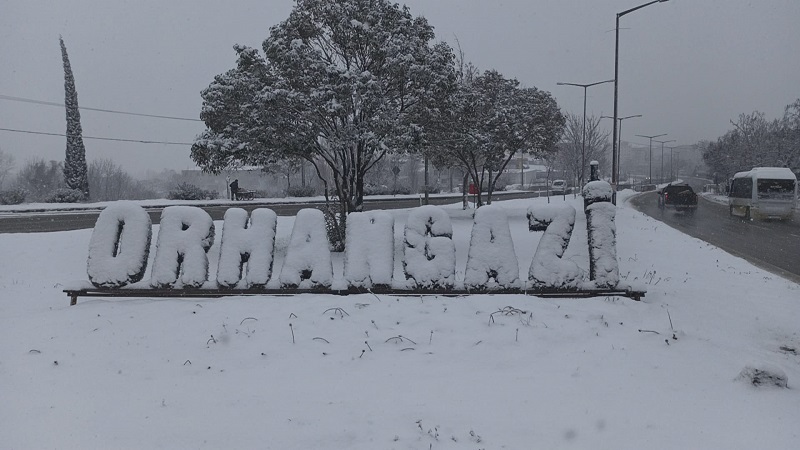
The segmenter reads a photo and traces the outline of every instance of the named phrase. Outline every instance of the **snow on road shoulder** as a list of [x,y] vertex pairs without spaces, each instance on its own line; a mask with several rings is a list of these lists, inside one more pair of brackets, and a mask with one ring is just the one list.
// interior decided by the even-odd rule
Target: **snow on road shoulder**
[[[5,387],[0,415],[0,432],[8,448],[264,448],[301,449],[616,448],[793,448],[797,443],[800,396],[800,335],[800,287],[623,206],[615,213],[620,277],[627,282],[643,283],[649,291],[641,303],[622,298],[554,299],[501,295],[476,295],[462,298],[306,295],[291,297],[239,297],[220,299],[83,299],[73,308],[61,290],[65,281],[86,278],[86,261],[91,230],[34,234],[0,234],[0,247],[5,255],[0,272],[0,325],[4,338],[0,351],[0,377]],[[541,233],[528,231],[525,213],[531,200],[503,201],[521,268],[526,272]],[[463,278],[472,220],[470,211],[446,209],[453,225],[457,277]],[[789,388],[760,388],[735,380],[745,367],[774,367],[787,376]],[[564,255],[585,270],[588,266],[585,220],[579,198],[566,200],[578,209],[573,237]],[[283,263],[293,221],[279,217],[276,239],[276,269]],[[396,247],[401,244],[406,212],[395,212]],[[209,250],[212,273],[219,242]],[[334,257],[335,272],[341,277],[341,258]],[[401,262],[395,261],[395,277],[402,273]]]

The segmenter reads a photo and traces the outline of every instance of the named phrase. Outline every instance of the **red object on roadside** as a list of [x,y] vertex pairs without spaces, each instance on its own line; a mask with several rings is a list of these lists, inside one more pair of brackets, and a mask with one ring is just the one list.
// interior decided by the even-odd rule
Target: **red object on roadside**
[[469,194],[472,195],[477,195],[478,193],[477,187],[476,187],[474,183],[470,183],[469,188]]

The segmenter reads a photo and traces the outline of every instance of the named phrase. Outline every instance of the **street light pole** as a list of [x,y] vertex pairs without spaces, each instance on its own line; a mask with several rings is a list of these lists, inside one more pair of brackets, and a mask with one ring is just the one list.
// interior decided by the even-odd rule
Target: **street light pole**
[[615,62],[614,85],[614,102],[612,148],[612,187],[614,191],[612,198],[613,204],[616,204],[616,194],[617,174],[618,170],[616,166],[617,162],[617,129],[618,107],[618,91],[619,45],[619,22],[621,17],[625,15],[655,3],[665,2],[669,0],[654,0],[649,2],[627,10],[616,14],[615,41]]
[[583,187],[586,161],[585,163],[586,123],[587,95],[587,91],[589,87],[606,83],[614,82],[614,80],[607,80],[586,84],[559,82],[555,83],[558,85],[565,85],[582,87],[584,90],[583,115],[583,127],[582,144],[581,165],[579,185]]
[[675,180],[673,169],[673,150],[679,147],[676,147],[678,146],[674,147],[667,147],[670,151],[670,182],[671,182]]
[[661,161],[660,178],[660,182],[663,183],[663,179],[664,179],[663,175],[664,155],[664,144],[667,143],[672,142],[676,142],[676,140],[659,141],[657,140],[655,141],[661,143]]
[[[619,123],[619,130],[618,143],[616,155],[616,177],[618,183],[620,176],[621,156],[621,150],[622,128],[622,121],[631,118],[643,117],[640,113],[639,115],[634,115],[618,118],[617,119]],[[610,116],[601,116],[601,118],[608,118],[613,120],[614,118]],[[614,165],[612,161],[612,166]]]
[[635,135],[639,137],[648,138],[649,140],[649,184],[653,184],[652,175],[652,142],[653,138],[665,136],[668,134],[666,133],[662,134],[656,135],[651,136],[639,135]]

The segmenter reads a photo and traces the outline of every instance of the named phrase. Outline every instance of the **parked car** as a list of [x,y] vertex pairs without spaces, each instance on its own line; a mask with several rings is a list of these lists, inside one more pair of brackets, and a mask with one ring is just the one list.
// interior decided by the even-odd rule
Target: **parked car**
[[670,183],[658,191],[658,207],[663,211],[666,209],[672,209],[676,211],[682,211],[692,215],[696,209],[698,204],[698,197],[691,187],[686,183]]
[[565,180],[554,180],[551,185],[551,193],[554,195],[561,195],[566,194],[567,189],[567,185]]

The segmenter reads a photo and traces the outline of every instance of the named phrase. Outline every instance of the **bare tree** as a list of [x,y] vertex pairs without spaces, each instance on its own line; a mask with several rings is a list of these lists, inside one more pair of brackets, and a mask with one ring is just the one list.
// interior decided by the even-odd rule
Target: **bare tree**
[[[588,165],[593,160],[599,161],[601,173],[609,173],[609,151],[611,147],[608,133],[600,130],[600,117],[586,116],[586,130],[585,159],[583,155],[583,118],[575,114],[569,114],[563,138],[555,161],[557,166],[566,171],[573,183],[577,183],[581,172],[582,160]],[[588,166],[583,169],[588,174]]]
[[1,148],[0,151],[0,189],[3,187],[5,180],[15,167],[15,160],[13,156],[4,152]]
[[703,160],[718,177],[723,179],[731,177],[734,173],[760,166],[769,166],[788,167],[800,172],[800,98],[785,108],[784,115],[781,119],[767,120],[763,113],[756,111],[750,114],[740,114],[737,121],[730,121],[733,128],[714,142],[701,142],[700,146],[703,150]]
[[36,201],[42,201],[49,195],[59,188],[64,187],[63,167],[63,163],[59,161],[52,161],[46,162],[43,158],[29,160],[19,172],[16,177],[15,185],[27,191],[29,200]]
[[106,201],[148,199],[156,197],[156,193],[151,189],[146,188],[143,183],[135,179],[110,159],[99,159],[91,162],[88,169],[88,175],[89,189],[92,201]]

